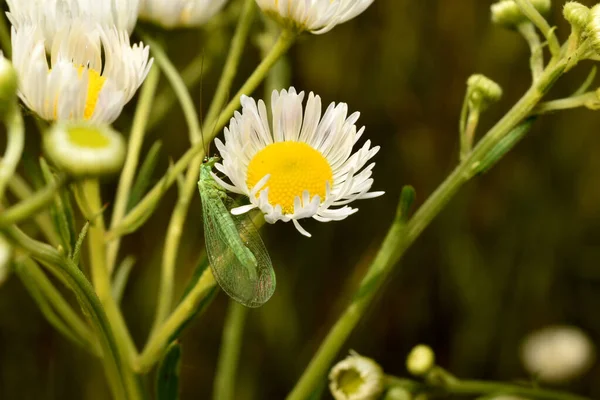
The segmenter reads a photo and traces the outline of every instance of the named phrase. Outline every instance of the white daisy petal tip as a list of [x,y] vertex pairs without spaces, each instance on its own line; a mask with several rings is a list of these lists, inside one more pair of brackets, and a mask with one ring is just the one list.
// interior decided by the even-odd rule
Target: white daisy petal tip
[[341,0],[321,1],[289,0],[282,2],[278,0],[256,0],[259,6],[265,14],[273,19],[280,24],[283,28],[296,32],[308,31],[314,34],[322,34],[328,32],[337,25],[345,22],[355,17],[361,13],[372,4],[374,0]]
[[358,210],[345,205],[357,200],[381,196],[384,192],[369,192],[373,183],[371,176],[374,163],[368,163],[376,153],[369,141],[353,152],[356,141],[356,112],[348,116],[347,107],[336,107],[333,103],[323,115],[320,102],[311,101],[319,96],[312,94],[307,97],[311,111],[305,112],[302,100],[294,87],[272,93],[273,113],[279,117],[268,118],[266,108],[261,108],[262,100],[256,101],[248,96],[242,99],[244,106],[225,130],[225,141],[217,143],[223,160],[218,169],[232,184],[218,181],[226,189],[247,195],[251,205],[261,210],[267,222],[292,221],[299,232],[307,237],[308,232],[299,225],[298,219],[313,218],[322,222],[342,220]]

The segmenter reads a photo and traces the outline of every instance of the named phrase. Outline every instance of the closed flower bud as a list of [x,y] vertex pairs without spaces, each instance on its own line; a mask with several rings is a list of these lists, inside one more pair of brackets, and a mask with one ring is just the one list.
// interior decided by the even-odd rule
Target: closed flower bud
[[595,357],[595,353],[593,344],[587,335],[577,327],[569,326],[552,326],[541,329],[527,336],[521,346],[521,359],[526,369],[535,377],[541,381],[552,383],[567,382],[585,373],[593,363]]
[[330,382],[329,387],[333,397],[337,400],[366,400],[377,399],[382,393],[384,386],[384,373],[380,366],[373,360],[369,358],[361,356],[355,352],[351,351],[348,357],[335,365],[331,370],[329,377]]
[[0,235],[0,285],[5,282],[9,275],[11,270],[11,260],[13,251],[12,247],[8,241],[3,237],[5,236]]
[[[512,0],[501,0],[491,5],[492,22],[508,28],[513,28],[522,23],[529,21],[523,13],[518,5]],[[546,13],[549,11],[551,4],[551,0],[531,0],[532,5],[542,14]]]
[[563,8],[563,14],[566,20],[574,27],[579,28],[583,28],[587,25],[589,18],[590,14],[590,10],[587,6],[583,5],[578,2],[574,1],[570,1],[565,4]]
[[412,400],[412,394],[406,389],[402,387],[392,387],[386,392],[384,398],[383,396],[383,400]]
[[4,57],[0,50],[0,116],[4,116],[8,109],[16,103],[18,84],[18,78],[15,70],[11,62]]
[[502,95],[502,88],[495,82],[481,74],[473,74],[467,81],[467,89],[469,105],[470,109],[477,109],[481,111],[485,110],[489,105],[498,101]]
[[590,9],[588,22],[587,27],[587,33],[591,44],[596,52],[600,54],[600,3]]
[[406,361],[406,366],[408,371],[413,375],[418,376],[422,376],[428,373],[435,365],[435,355],[431,347],[421,344],[414,347],[409,354]]
[[108,126],[64,122],[55,124],[49,131],[44,134],[44,149],[49,158],[60,168],[70,174],[77,177],[95,177],[114,173],[120,170],[124,162],[126,147],[124,140],[120,134]]

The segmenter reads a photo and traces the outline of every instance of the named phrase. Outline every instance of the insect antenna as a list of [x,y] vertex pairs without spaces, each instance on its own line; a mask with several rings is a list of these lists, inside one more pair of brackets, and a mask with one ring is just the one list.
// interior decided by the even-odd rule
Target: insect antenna
[[207,160],[210,143],[208,143],[208,149],[207,144],[205,140],[203,126],[204,123],[203,118],[203,72],[205,57],[205,53],[203,48],[202,52],[202,56],[200,69],[201,69],[200,73],[199,92],[199,116],[200,130],[200,134],[204,149],[205,158]]
[[225,102],[220,112],[213,125],[210,137],[213,138],[216,136],[215,131],[216,131],[216,127],[223,114],[224,109],[225,109],[227,104],[229,104],[230,96],[230,91],[228,90],[225,97]]

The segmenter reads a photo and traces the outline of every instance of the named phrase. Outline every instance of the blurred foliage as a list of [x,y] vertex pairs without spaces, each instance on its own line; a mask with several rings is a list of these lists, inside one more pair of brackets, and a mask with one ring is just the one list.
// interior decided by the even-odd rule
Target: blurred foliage
[[[377,0],[364,14],[322,36],[304,35],[288,56],[295,88],[320,94],[324,103],[343,101],[362,113],[358,123],[367,127],[364,136],[380,146],[373,190],[386,190],[384,197],[359,203],[360,212],[341,222],[304,224],[314,237],[308,239],[298,234],[291,224],[266,225],[261,232],[277,270],[278,288],[271,301],[249,314],[236,389],[240,400],[283,398],[300,374],[360,280],[390,223],[402,184],[415,186],[418,206],[448,174],[459,158],[458,119],[467,77],[476,71],[495,79],[504,89],[504,98],[483,115],[479,133],[492,125],[529,86],[528,47],[518,34],[493,26],[489,20],[489,3],[476,0],[446,1]],[[600,338],[600,156],[599,113],[583,109],[548,115],[538,119],[529,135],[501,162],[490,171],[467,185],[410,249],[379,300],[345,346],[379,361],[388,374],[405,375],[404,359],[411,347],[422,341],[434,347],[440,364],[461,377],[505,380],[528,379],[518,359],[519,342],[527,332],[548,324],[565,323],[581,326],[594,339]],[[12,278],[0,290],[0,399],[107,399],[108,391],[100,365],[66,341],[45,322],[17,278]],[[163,237],[177,193],[172,188],[144,229],[124,240],[122,255],[136,254],[138,258],[123,300],[125,315],[139,348],[144,344],[154,311]],[[208,398],[211,392],[227,298],[220,293],[208,311],[193,323],[182,338],[182,399]],[[209,35],[187,30],[165,33],[169,54],[181,69],[199,52],[225,51],[233,26]],[[181,112],[176,108],[147,136],[147,150],[155,139],[164,138],[161,169],[185,151],[188,141]],[[198,197],[191,208],[180,253],[177,289],[182,291],[203,246],[200,205]],[[592,64],[586,61],[562,79],[547,98],[567,97],[584,80]],[[565,388],[600,399],[599,364],[585,377]],[[203,75],[202,99],[206,109],[223,63],[222,54]],[[249,44],[237,81],[242,82],[259,60],[259,49]],[[570,31],[561,14],[561,4],[555,4],[551,21],[563,41]],[[133,101],[115,126],[126,133],[135,105]],[[105,200],[114,195],[115,181],[106,185]],[[37,149],[37,135],[29,135],[29,148]],[[199,99],[199,87],[192,92]]]

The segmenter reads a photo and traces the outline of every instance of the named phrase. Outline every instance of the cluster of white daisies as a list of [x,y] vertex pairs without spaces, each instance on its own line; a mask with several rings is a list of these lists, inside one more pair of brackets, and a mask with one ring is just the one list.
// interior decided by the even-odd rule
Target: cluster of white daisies
[[[131,45],[130,37],[138,16],[168,28],[202,25],[221,10],[227,0],[7,0],[9,8],[8,17],[12,25],[12,61],[19,78],[19,95],[23,103],[42,118],[49,121],[82,121],[94,125],[110,124],[119,116],[125,104],[131,99],[146,77],[152,65],[148,47],[141,43]],[[353,148],[365,130],[355,126],[359,113],[349,114],[346,103],[331,104],[322,116],[321,98],[310,93],[305,108],[303,104],[304,92],[298,93],[292,88],[273,93],[270,116],[263,101],[242,96],[242,113],[236,112],[225,132],[225,142],[215,141],[224,161],[215,168],[227,176],[231,183],[214,176],[224,188],[249,196],[250,204],[232,211],[239,214],[254,208],[260,209],[268,222],[291,221],[303,235],[311,235],[297,223],[299,219],[311,217],[322,222],[343,219],[355,212],[348,204],[356,200],[379,196],[384,192],[369,192],[373,182],[371,176],[374,163],[367,163],[380,150],[367,140],[359,150],[353,153]],[[322,33],[362,13],[374,0],[255,0],[261,9],[280,23],[284,29]],[[56,143],[81,142],[82,136],[79,131],[74,135],[62,134]],[[94,145],[80,151],[80,157],[94,155],[98,143],[102,142],[99,135]],[[96,170],[92,165],[85,173]]]

